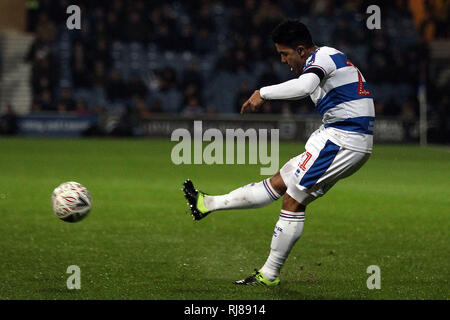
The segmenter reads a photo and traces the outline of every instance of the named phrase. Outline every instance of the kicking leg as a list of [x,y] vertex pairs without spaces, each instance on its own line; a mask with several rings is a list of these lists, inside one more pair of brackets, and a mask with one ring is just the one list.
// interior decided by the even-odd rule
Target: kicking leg
[[[283,195],[287,187],[283,187],[284,183],[282,181],[279,172],[271,178],[256,183],[252,183],[234,190],[229,193],[224,195],[214,196],[205,195],[204,200],[205,205],[210,211],[220,210],[235,209],[258,208],[266,206],[274,201],[279,199],[281,195]],[[280,179],[283,184],[283,185],[280,185]]]
[[195,220],[199,220],[213,211],[220,210],[258,208],[266,206],[280,198],[286,192],[286,187],[278,172],[272,177],[256,183],[252,183],[239,188],[232,191],[227,194],[214,196],[204,194],[195,189],[190,179],[185,181],[183,190],[189,202],[191,210]]

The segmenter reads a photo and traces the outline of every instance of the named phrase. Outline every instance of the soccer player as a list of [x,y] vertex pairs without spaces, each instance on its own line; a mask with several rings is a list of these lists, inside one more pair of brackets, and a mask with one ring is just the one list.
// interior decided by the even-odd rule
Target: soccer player
[[372,150],[374,121],[375,117],[373,100],[362,74],[347,58],[345,54],[334,48],[325,46],[319,47],[315,45],[306,26],[298,20],[285,20],[272,31],[272,39],[283,63],[287,64],[298,77],[288,81],[256,90],[242,106],[241,113],[254,112],[267,100],[295,100],[310,96],[321,116],[323,123],[309,138],[305,146],[305,152],[291,159],[272,177],[256,183],[252,183],[234,190],[227,194],[214,196],[198,191],[190,180],[185,180],[183,191],[189,203],[191,212],[195,220],[200,220],[212,212],[220,210],[255,208],[263,207],[282,197],[282,209],[272,237],[269,255],[264,265],[247,278],[234,282],[238,285],[260,285],[273,286],[280,283],[279,273],[292,248],[302,233],[307,205],[325,194],[336,182],[353,174],[368,160]]

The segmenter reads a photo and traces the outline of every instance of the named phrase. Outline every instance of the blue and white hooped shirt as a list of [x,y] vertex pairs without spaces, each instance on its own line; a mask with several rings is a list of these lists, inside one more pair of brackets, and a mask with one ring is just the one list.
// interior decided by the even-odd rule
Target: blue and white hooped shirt
[[349,149],[364,152],[371,152],[373,143],[373,135],[375,115],[373,98],[361,73],[347,58],[345,54],[333,48],[324,46],[317,49],[314,53],[310,55],[306,61],[303,73],[307,73],[312,72],[319,76],[321,81],[319,85],[310,96],[316,107],[322,117],[323,126],[334,141],[343,146]]

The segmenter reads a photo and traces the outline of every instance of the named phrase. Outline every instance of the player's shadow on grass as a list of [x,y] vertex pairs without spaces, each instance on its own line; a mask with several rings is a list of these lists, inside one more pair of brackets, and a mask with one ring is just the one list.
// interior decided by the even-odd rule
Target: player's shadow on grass
[[[203,283],[208,283],[209,287],[197,288],[178,288],[175,293],[175,295],[184,294],[190,299],[196,299],[200,300],[207,299],[217,300],[228,299],[241,299],[248,296],[253,300],[329,300],[340,299],[316,294],[312,295],[301,290],[308,283],[304,280],[297,280],[285,281],[278,286],[274,287],[254,286],[242,286],[236,285],[231,281],[224,280],[223,278],[217,279],[219,278],[210,279],[203,279]],[[292,287],[299,288],[293,291]],[[218,295],[218,291],[222,292]],[[198,295],[201,297],[196,297]]]

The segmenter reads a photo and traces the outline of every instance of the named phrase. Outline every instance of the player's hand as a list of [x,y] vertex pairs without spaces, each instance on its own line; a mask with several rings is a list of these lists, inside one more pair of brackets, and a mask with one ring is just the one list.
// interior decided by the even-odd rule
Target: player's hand
[[240,114],[244,114],[246,112],[254,112],[258,110],[260,106],[264,103],[264,99],[261,98],[259,90],[256,90],[252,95],[242,106]]

